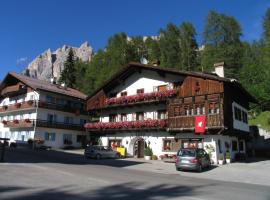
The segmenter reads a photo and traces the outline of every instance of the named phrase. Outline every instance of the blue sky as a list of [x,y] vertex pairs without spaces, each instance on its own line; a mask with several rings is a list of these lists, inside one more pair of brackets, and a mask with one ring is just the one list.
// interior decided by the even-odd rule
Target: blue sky
[[198,40],[200,40],[204,22],[209,10],[213,10],[235,17],[241,25],[243,34],[242,39],[249,41],[260,39],[262,32],[261,24],[263,16],[267,8],[270,7],[270,2],[266,0],[203,0],[114,0],[54,0],[0,0],[0,81],[8,71],[21,72],[30,61],[48,48],[54,50],[66,44],[76,46],[80,46],[84,41],[88,41],[95,51],[104,47],[107,41],[108,37],[118,32],[126,32],[129,36],[142,35],[157,35],[160,28],[165,27],[167,23],[172,22],[176,24],[180,24],[185,21],[191,22],[195,27],[198,34]]

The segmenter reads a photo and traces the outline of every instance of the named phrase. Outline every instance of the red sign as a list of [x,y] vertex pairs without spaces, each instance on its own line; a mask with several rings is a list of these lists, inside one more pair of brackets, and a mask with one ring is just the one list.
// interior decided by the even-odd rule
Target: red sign
[[195,125],[195,133],[199,133],[200,135],[200,133],[204,134],[205,132],[206,120],[206,116],[204,115],[200,115],[202,116],[194,116],[195,120],[194,119],[195,124],[194,127]]

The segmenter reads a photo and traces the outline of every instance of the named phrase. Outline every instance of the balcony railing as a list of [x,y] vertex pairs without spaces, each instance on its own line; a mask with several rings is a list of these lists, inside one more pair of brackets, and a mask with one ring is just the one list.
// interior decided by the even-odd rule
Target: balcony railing
[[32,100],[28,100],[30,101],[26,101],[18,103],[7,105],[0,107],[0,112],[4,112],[17,110],[22,109],[27,109],[35,107],[34,101]]
[[137,104],[147,103],[158,102],[167,100],[167,98],[172,97],[176,95],[176,90],[166,90],[164,91],[160,91],[148,93],[142,93],[134,95],[118,97],[109,98],[105,99],[105,107],[122,106],[132,105]]
[[79,124],[72,124],[68,123],[58,122],[44,120],[40,120],[24,119],[20,120],[14,119],[16,120],[8,121],[3,120],[2,122],[4,125],[4,127],[17,128],[21,128],[34,127],[36,123],[36,127],[42,127],[51,128],[62,129],[77,130],[81,131],[85,130],[83,125]]
[[[73,107],[73,106],[68,105],[64,105],[39,101],[38,103],[38,107],[41,108],[43,108],[55,110],[66,112],[71,112],[77,115],[83,114],[86,115],[87,113],[85,110]],[[17,110],[35,108],[36,106],[36,102],[33,100],[28,100],[30,101],[26,101],[18,103],[7,105],[0,107],[0,113],[3,112],[15,111]]]
[[[169,130],[177,130],[194,129],[194,116],[178,116],[174,117],[170,117],[168,120],[168,126]],[[223,125],[222,119],[220,114],[210,114],[206,116],[206,128],[221,128]]]
[[4,88],[1,92],[1,96],[12,96],[22,94],[27,92],[27,91],[26,87],[22,88],[22,85],[18,84],[16,85],[8,86]]
[[111,131],[115,130],[119,131],[124,130],[148,130],[161,129],[165,129],[168,121],[159,119],[157,120],[150,120],[138,121],[134,121],[114,122],[103,122],[89,123],[85,124],[85,128],[89,131]]

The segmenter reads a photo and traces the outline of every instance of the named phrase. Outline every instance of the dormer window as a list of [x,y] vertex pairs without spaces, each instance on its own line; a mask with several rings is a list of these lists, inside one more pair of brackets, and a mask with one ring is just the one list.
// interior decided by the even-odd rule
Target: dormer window
[[137,94],[143,94],[144,93],[144,89],[137,89]]
[[125,90],[123,93],[122,91],[120,95],[123,96],[127,96],[127,92]]

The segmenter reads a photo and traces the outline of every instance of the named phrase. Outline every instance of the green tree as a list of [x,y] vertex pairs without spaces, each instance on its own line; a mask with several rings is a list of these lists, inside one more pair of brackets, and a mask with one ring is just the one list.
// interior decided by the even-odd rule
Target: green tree
[[206,19],[206,22],[204,27],[203,38],[203,42],[205,47],[201,54],[201,65],[205,71],[212,71],[214,63],[224,61],[226,65],[225,70],[225,75],[234,78],[239,78],[238,72],[242,66],[242,61],[243,51],[242,44],[240,39],[241,33],[241,28],[238,22],[232,17],[217,13],[213,11],[210,11]]
[[166,67],[175,68],[179,68],[180,70],[180,64],[181,62],[179,57],[180,47],[179,43],[180,41],[180,33],[179,28],[175,25],[171,23],[169,23],[166,28],[167,29],[161,29],[160,32],[160,42],[159,40],[160,46],[160,58],[161,66]]
[[195,36],[196,36],[196,32],[195,29],[191,23],[185,22],[183,23],[182,23],[179,29],[180,31],[180,50],[179,55],[181,62],[181,69],[184,70],[194,70],[197,66],[197,49],[198,47]]
[[74,54],[72,48],[70,48],[66,61],[64,63],[64,68],[62,72],[61,73],[59,81],[61,83],[65,83],[67,87],[75,88],[73,87],[75,87],[76,78],[75,71],[75,61]]

